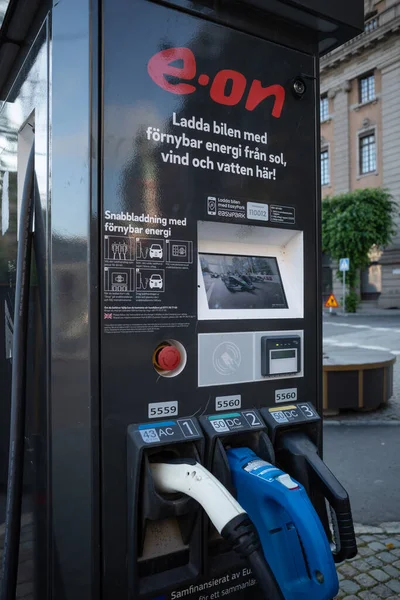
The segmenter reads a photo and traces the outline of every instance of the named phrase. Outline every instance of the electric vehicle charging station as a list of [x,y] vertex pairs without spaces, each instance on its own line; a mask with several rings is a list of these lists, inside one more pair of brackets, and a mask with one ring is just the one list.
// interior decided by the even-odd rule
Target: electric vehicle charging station
[[[27,410],[26,440],[35,439],[32,515],[35,523],[35,597],[165,600],[215,600],[224,596],[269,598],[258,576],[271,584],[270,598],[331,600],[336,593],[333,563],[355,556],[356,546],[349,497],[322,461],[322,337],[320,300],[318,58],[363,30],[363,1],[269,0],[205,1],[90,0],[32,3],[29,14],[24,3],[10,1],[0,32],[0,53],[8,67],[0,84],[4,130],[2,215],[14,197],[20,226],[24,202],[23,181],[37,179],[30,192],[35,209],[34,239],[43,241],[35,251],[39,308],[35,326],[36,352],[34,380],[34,410]],[[15,559],[8,542],[1,600],[12,600]],[[8,244],[3,279],[15,285],[16,248]],[[6,337],[10,315],[21,300],[10,292],[5,299]],[[17,511],[8,500],[5,532],[11,539]],[[11,355],[1,359],[6,387],[11,387]],[[3,216],[3,236],[12,234]],[[9,462],[8,491],[14,486]],[[307,538],[307,522],[315,535]],[[8,459],[2,455],[2,474]]]

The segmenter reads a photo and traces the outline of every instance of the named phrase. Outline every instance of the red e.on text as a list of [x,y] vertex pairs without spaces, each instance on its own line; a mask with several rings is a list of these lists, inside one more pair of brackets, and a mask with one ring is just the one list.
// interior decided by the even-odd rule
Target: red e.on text
[[[153,81],[164,90],[177,95],[185,95],[194,93],[197,89],[195,85],[188,83],[194,80],[197,69],[195,56],[190,49],[183,47],[163,50],[154,55],[148,62],[148,72]],[[223,69],[216,74],[211,83],[210,96],[214,102],[222,105],[231,106],[237,105],[243,98],[247,87],[247,79],[242,73],[229,69]],[[263,87],[261,80],[255,79],[251,83],[245,102],[245,108],[251,112],[267,98],[274,97],[274,102],[271,115],[280,119],[285,99],[285,89],[279,83]],[[197,80],[199,85],[206,86],[210,81],[210,76],[201,73]],[[177,83],[171,83],[165,76],[172,76],[179,80]],[[179,60],[184,63],[182,67],[173,66],[171,63]],[[229,82],[229,91],[226,90]]]

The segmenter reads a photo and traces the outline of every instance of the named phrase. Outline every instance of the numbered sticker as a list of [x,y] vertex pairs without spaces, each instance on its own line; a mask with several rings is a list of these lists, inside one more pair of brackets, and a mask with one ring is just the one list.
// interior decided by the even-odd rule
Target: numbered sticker
[[178,401],[170,401],[171,402],[148,403],[148,418],[150,419],[157,418],[165,416],[178,416]]
[[199,435],[199,434],[195,425],[192,419],[182,419],[177,421],[180,428],[185,438],[189,438],[194,437]]
[[215,431],[220,432],[228,432],[229,430],[229,428],[224,419],[215,419],[211,421],[210,421]]
[[232,408],[241,408],[241,395],[233,395],[235,396],[230,396],[216,397],[215,408],[216,411],[220,411]]
[[288,423],[289,421],[284,412],[273,412],[275,413],[271,413],[272,417],[274,418],[276,422],[280,424],[284,423]]
[[306,417],[309,418],[313,418],[317,416],[315,412],[309,405],[305,404],[300,404],[302,405],[298,405],[298,406]]
[[152,428],[153,429],[147,429],[139,431],[142,438],[145,443],[150,443],[159,442],[160,440],[158,433],[156,429]]
[[247,202],[247,218],[257,220],[268,221],[268,204],[259,203],[253,202]]
[[262,424],[256,413],[253,411],[244,411],[242,413],[245,418],[251,427],[255,427],[263,425]]
[[283,389],[277,390],[275,392],[275,403],[277,403],[289,401],[293,401],[297,400],[297,388],[291,388],[287,389]]

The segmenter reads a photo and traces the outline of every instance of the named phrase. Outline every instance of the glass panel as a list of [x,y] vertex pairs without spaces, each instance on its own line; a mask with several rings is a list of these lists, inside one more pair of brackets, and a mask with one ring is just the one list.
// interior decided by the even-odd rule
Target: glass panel
[[329,155],[328,151],[324,151],[322,152],[321,153],[321,184],[323,185],[327,185],[330,183],[329,164]]
[[[0,113],[0,378],[2,389],[0,399],[0,560],[3,552],[5,529],[4,525],[7,485],[10,417],[11,409],[11,380],[17,249],[18,240],[19,207],[25,177],[27,158],[35,135],[35,165],[39,190],[37,202],[47,203],[47,157],[48,103],[46,27],[37,38],[37,45],[28,57],[13,88],[9,101],[3,103]],[[41,307],[38,299],[39,293],[36,271],[32,268],[30,285],[29,316],[27,339],[27,382],[22,512],[18,570],[17,598],[29,600],[47,597],[46,588],[49,578],[47,568],[47,532],[46,447],[46,392],[43,368],[45,354]]]
[[280,359],[295,358],[296,356],[296,350],[273,350],[275,351],[271,351],[271,359]]
[[325,97],[320,99],[320,118],[321,122],[328,120],[329,116],[329,102],[327,97]]
[[367,173],[376,171],[376,151],[375,134],[370,134],[360,138],[360,169],[362,175]]
[[227,310],[236,308],[243,309],[258,309],[288,308],[287,303],[276,257],[264,257],[258,256],[199,253],[202,273],[207,294],[209,309],[222,309]]
[[0,0],[0,28],[2,27],[4,19],[6,12],[11,0]]
[[365,103],[371,101],[375,99],[375,79],[373,74],[368,76],[361,79],[360,82],[360,102]]

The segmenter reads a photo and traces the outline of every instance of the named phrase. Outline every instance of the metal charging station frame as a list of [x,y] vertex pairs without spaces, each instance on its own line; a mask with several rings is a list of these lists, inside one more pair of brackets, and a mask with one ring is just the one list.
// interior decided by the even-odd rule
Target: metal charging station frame
[[[272,407],[281,382],[244,381],[226,386],[197,387],[197,334],[304,330],[304,377],[295,380],[300,400],[313,401],[321,413],[321,376],[315,365],[321,364],[320,271],[318,149],[319,145],[318,88],[318,53],[353,35],[361,19],[358,9],[344,21],[333,5],[327,10],[328,32],[317,32],[317,9],[314,2],[220,3],[176,1],[154,3],[143,0],[70,0],[66,2],[32,2],[26,47],[11,52],[10,40],[0,39],[1,52],[7,51],[8,79],[1,82],[4,105],[23,107],[16,123],[6,111],[1,114],[17,130],[35,112],[36,166],[46,227],[46,341],[42,356],[44,402],[42,406],[40,435],[44,458],[38,468],[43,485],[40,510],[46,524],[43,542],[48,597],[69,600],[128,597],[126,440],[128,425],[148,421],[147,402],[166,398],[179,402],[179,417],[214,411],[216,396],[241,395],[243,409]],[[295,209],[296,222],[283,224],[285,229],[304,232],[304,287],[303,318],[237,321],[197,321],[197,267],[171,275],[173,294],[165,287],[167,305],[179,305],[181,317],[175,317],[175,329],[168,326],[168,337],[180,340],[187,350],[187,365],[182,374],[167,381],[156,379],[151,359],[155,345],[167,336],[166,329],[110,331],[111,305],[123,306],[105,296],[105,210],[131,212],[144,203],[148,209],[188,223],[186,241],[191,241],[193,264],[197,264],[197,221],[210,219],[205,198],[217,196]],[[192,115],[258,134],[268,131],[275,156],[285,153],[288,167],[276,169],[274,187],[266,188],[271,181],[234,173],[217,178],[217,173],[176,170],[174,163],[163,168],[143,140],[143,126],[168,127],[167,120],[180,111],[190,119]],[[180,108],[176,98],[149,78],[148,61],[165,48],[188,47],[196,57],[196,90]],[[280,118],[273,116],[271,98],[264,103],[265,112],[243,108],[253,81],[284,87],[286,95]],[[234,105],[219,104],[210,97],[210,86],[221,70],[235,71],[240,86],[246,79],[246,90]],[[296,97],[292,85],[297,78],[305,84],[305,93]],[[114,323],[137,325],[136,318],[112,319]],[[262,223],[244,218],[245,226],[262,227]],[[278,230],[282,225],[278,218],[267,225]],[[297,8],[306,16],[299,26]],[[145,266],[133,264],[134,275]],[[170,235],[180,242],[177,230]],[[132,289],[113,290],[129,294]],[[28,83],[35,83],[26,95]]]

